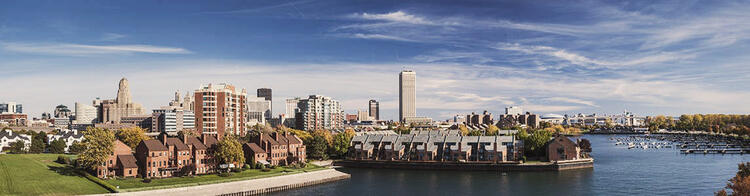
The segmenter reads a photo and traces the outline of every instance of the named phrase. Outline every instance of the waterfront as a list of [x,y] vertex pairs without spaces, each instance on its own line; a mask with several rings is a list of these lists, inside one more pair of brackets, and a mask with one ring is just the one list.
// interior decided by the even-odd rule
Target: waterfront
[[438,195],[540,195],[711,195],[724,186],[728,179],[735,175],[738,163],[750,160],[749,155],[723,155],[719,154],[697,155],[680,154],[676,148],[649,149],[627,149],[627,146],[615,146],[613,141],[607,140],[614,135],[584,135],[591,141],[594,152],[592,154],[596,160],[594,168],[577,170],[554,172],[524,172],[436,171],[342,168],[341,171],[351,174],[351,179],[322,185],[275,193],[272,195],[419,195],[423,194]]

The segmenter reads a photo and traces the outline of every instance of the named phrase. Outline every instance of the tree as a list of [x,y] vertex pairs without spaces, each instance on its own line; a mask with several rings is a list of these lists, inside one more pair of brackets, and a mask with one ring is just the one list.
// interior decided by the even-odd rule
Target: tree
[[399,126],[395,129],[395,132],[399,133],[397,134],[409,134],[411,130],[411,128],[401,125]]
[[61,154],[65,153],[66,144],[64,140],[59,139],[51,142],[50,145],[49,150],[50,148],[50,153],[57,154]]
[[544,147],[548,141],[549,141],[552,136],[552,132],[547,131],[543,130],[537,130],[532,134],[524,139],[524,144],[525,152],[528,154],[539,156],[543,156],[544,154]]
[[469,131],[467,127],[465,126],[467,125],[461,124],[458,127],[458,128],[462,136],[465,136],[469,134]]
[[345,132],[339,133],[334,136],[332,148],[329,149],[332,151],[331,155],[337,157],[345,157],[347,153],[350,146],[351,140],[352,139],[354,135],[354,131],[352,130],[346,130]]
[[230,134],[226,134],[224,138],[217,143],[217,148],[214,154],[215,158],[219,163],[226,164],[240,164],[245,162],[244,152],[240,143],[236,137]]
[[[740,163],[738,166],[738,171],[735,177],[734,177],[728,181],[726,188],[732,191],[732,195],[750,195],[750,161],[745,163]],[[728,195],[726,191],[723,189],[716,193],[716,195]]]
[[98,166],[105,162],[108,157],[113,153],[113,150],[115,138],[114,134],[110,131],[106,129],[100,128],[95,128],[89,127],[84,133],[84,139],[82,143],[84,150],[79,154],[78,158],[78,162],[85,168],[94,170]]
[[20,140],[15,142],[14,142],[10,144],[9,153],[14,154],[21,154],[26,153],[25,146],[25,142]]
[[578,143],[579,148],[580,146],[581,151],[586,152],[590,152],[592,151],[591,146],[591,144],[589,140],[587,139],[581,139]]
[[468,135],[471,136],[482,136],[482,132],[479,130],[472,130],[470,131],[469,131]]
[[323,160],[328,158],[327,153],[326,155],[328,145],[327,144],[325,137],[321,135],[314,135],[310,141],[309,142],[305,142],[306,144],[309,158],[314,159]]
[[141,141],[150,139],[149,138],[149,137],[145,135],[145,131],[142,128],[138,127],[127,127],[129,128],[124,128],[119,130],[117,134],[117,139],[118,139],[127,145],[131,148],[135,148]]
[[72,154],[78,154],[84,151],[85,149],[85,147],[82,142],[74,141],[69,148],[68,152]]
[[486,132],[485,135],[492,136],[498,135],[499,129],[497,126],[493,125],[489,125],[487,129],[486,128]]
[[31,145],[29,149],[29,152],[32,153],[41,153],[45,151],[46,147],[46,141],[45,143],[46,137],[46,133],[44,132],[40,132],[38,133],[32,133],[32,138]]

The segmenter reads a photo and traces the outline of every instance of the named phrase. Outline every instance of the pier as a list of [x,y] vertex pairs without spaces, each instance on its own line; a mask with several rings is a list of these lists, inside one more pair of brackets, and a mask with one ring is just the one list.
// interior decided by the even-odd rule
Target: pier
[[639,135],[624,137],[610,137],[610,141],[615,141],[615,145],[623,145],[628,146],[628,149],[638,148],[641,149],[647,149],[670,148],[673,146],[679,149],[679,154],[750,154],[750,141],[744,139],[722,135],[710,134],[697,134],[688,133],[684,134],[665,134]]

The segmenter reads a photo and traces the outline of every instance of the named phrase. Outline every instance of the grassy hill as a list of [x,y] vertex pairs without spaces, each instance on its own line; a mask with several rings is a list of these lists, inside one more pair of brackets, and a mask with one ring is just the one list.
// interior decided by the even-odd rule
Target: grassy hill
[[58,156],[57,154],[4,154],[0,156],[0,195],[72,195],[87,194],[108,193],[108,191],[99,185],[87,179],[76,174],[72,169],[68,168],[61,164],[54,162]]

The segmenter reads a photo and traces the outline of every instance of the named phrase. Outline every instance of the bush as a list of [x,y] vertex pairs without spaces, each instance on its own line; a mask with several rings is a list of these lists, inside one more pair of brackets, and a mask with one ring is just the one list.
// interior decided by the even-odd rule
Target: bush
[[267,168],[262,168],[261,171],[264,172],[268,172],[272,170],[268,168]]
[[528,161],[527,160],[526,156],[522,156],[522,159],[524,163]]
[[62,164],[70,164],[70,158],[67,157],[63,155],[59,155],[57,158],[56,162]]
[[145,183],[149,183],[153,180],[150,178],[146,178],[142,181]]
[[223,173],[219,173],[218,176],[223,177],[228,177],[232,175],[231,173],[227,172],[221,172]]
[[237,173],[241,172],[242,170],[239,168],[232,168],[231,171]]
[[253,168],[249,165],[251,164],[246,164],[242,167],[245,169],[251,169]]
[[267,168],[274,169],[278,166],[274,165],[271,165]]
[[302,162],[301,161],[298,165],[302,168],[306,168],[307,164],[308,163]]
[[256,163],[255,165],[255,169],[260,169],[264,168],[263,164],[259,163]]

